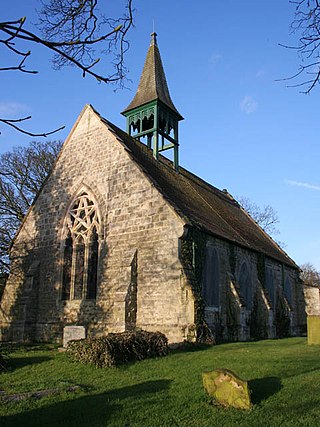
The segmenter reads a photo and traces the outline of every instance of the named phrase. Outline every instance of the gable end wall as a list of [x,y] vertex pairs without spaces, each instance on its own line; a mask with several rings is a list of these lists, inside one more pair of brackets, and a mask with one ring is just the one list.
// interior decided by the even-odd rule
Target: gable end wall
[[[85,325],[88,335],[102,335],[112,331],[123,331],[125,327],[125,310],[131,278],[131,262],[137,250],[137,311],[136,326],[148,330],[159,330],[165,333],[171,342],[179,342],[185,338],[189,325],[193,323],[193,301],[186,298],[186,285],[178,255],[178,239],[183,233],[183,223],[159,192],[131,159],[129,154],[102,122],[90,107],[86,107],[78,123],[65,143],[54,168],[26,219],[15,241],[12,251],[12,273],[7,284],[1,306],[0,323],[3,339],[53,341],[61,341],[63,326],[74,324]],[[99,242],[98,292],[96,300],[83,300],[61,301],[61,275],[64,219],[71,201],[82,187],[91,192],[97,201],[102,223],[102,231]],[[37,271],[30,274],[30,267],[37,261]]]

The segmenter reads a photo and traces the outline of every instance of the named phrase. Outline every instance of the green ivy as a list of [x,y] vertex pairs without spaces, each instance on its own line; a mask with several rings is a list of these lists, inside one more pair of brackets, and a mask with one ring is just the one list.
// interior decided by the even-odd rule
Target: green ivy
[[228,335],[228,340],[231,341],[237,341],[238,339],[239,324],[238,319],[238,310],[236,306],[234,301],[234,297],[232,294],[231,289],[227,289],[226,300],[226,320]]
[[289,312],[288,308],[284,299],[283,292],[278,289],[276,301],[276,305],[274,321],[276,332],[276,337],[278,338],[282,338],[289,337],[290,335],[290,319]]
[[250,330],[250,334],[251,338],[256,339],[264,339],[268,338],[268,328],[267,324],[266,311],[261,297],[259,297],[259,291],[257,288],[254,296],[252,309],[249,321]]
[[258,253],[257,258],[257,272],[258,278],[261,284],[264,288],[266,287],[265,278],[265,255],[261,253]]
[[236,255],[235,246],[233,243],[229,243],[229,259],[230,269],[232,274],[235,275],[236,263]]
[[195,313],[196,335],[197,342],[212,344],[215,342],[212,333],[205,320],[205,304],[202,295],[202,284],[206,255],[206,246],[207,238],[206,234],[195,228],[190,228],[185,237],[181,238],[180,254],[181,260],[191,284],[195,303]]

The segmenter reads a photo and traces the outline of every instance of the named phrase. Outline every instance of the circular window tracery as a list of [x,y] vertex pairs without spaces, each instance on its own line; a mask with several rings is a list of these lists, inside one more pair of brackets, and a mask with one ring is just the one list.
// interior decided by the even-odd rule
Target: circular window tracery
[[95,204],[93,200],[89,198],[88,194],[84,193],[78,196],[71,207],[69,211],[68,220],[68,227],[73,235],[77,238],[81,235],[84,239],[92,233],[93,229],[99,230],[99,218]]
[[71,300],[96,299],[98,276],[99,243],[100,223],[100,219],[97,207],[94,201],[86,192],[82,192],[73,201],[67,213],[66,220],[66,234],[64,238],[62,277],[62,300]]

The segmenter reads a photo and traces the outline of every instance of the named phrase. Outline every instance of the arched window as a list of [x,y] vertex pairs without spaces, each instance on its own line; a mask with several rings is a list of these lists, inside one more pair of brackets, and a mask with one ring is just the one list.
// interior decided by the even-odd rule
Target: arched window
[[62,282],[62,300],[76,299],[80,300],[84,298],[90,299],[94,299],[96,296],[98,269],[99,241],[98,235],[100,228],[100,221],[96,206],[93,200],[89,197],[87,193],[82,192],[73,202],[67,214],[66,222],[67,234],[64,244]]
[[239,279],[240,293],[243,298],[246,305],[247,309],[251,309],[252,303],[252,289],[250,273],[247,265],[244,261],[243,263],[240,270]]
[[64,253],[63,258],[64,256],[63,265],[62,290],[62,299],[65,300],[70,298],[70,290],[72,270],[72,259],[73,247],[73,243],[70,231],[69,231],[64,244]]
[[74,296],[73,294],[74,299],[82,299],[83,293],[84,270],[85,256],[85,246],[82,235],[78,237],[76,244],[75,257],[75,261],[74,284]]
[[96,298],[97,277],[98,257],[98,235],[95,227],[91,235],[91,239],[89,245],[88,271],[87,280],[87,293],[86,295],[88,299],[92,299]]
[[218,255],[216,249],[209,245],[206,250],[206,257],[205,261],[203,282],[202,291],[202,295],[204,299],[205,305],[211,307],[219,307],[219,295],[220,291],[219,286],[220,282],[219,261]]

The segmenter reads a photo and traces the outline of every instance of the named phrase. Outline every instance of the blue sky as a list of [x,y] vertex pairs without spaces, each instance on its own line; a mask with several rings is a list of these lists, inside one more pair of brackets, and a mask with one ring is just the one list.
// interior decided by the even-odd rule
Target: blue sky
[[[130,102],[136,90],[148,47],[154,19],[161,54],[172,99],[185,120],[180,124],[180,163],[189,170],[221,189],[225,188],[235,196],[245,196],[261,206],[269,204],[277,211],[280,219],[278,239],[286,244],[285,250],[297,263],[312,262],[320,270],[320,187],[319,164],[320,151],[319,88],[315,89],[309,96],[299,93],[299,89],[287,88],[287,82],[276,82],[277,79],[290,76],[296,72],[299,62],[296,52],[280,47],[278,43],[295,44],[296,39],[289,29],[295,7],[286,0],[273,0],[175,1],[135,0],[135,27],[129,35],[131,46],[126,59],[132,81],[127,83],[128,89],[114,91],[114,87],[101,84],[89,77],[83,79],[79,70],[68,67],[56,72],[51,68],[49,55],[44,48],[34,47],[28,64],[39,70],[39,75],[28,75],[16,72],[1,72],[0,117],[15,117],[31,114],[33,118],[27,128],[41,133],[66,124],[66,129],[55,135],[55,139],[65,139],[83,106],[90,102],[105,118],[125,129],[125,119],[119,114]],[[36,21],[35,8],[39,8],[39,0],[10,0],[1,11],[1,20],[14,19],[26,15],[29,23]],[[27,144],[31,139],[1,126],[0,152],[10,150],[13,146]],[[0,66],[8,65],[9,58],[2,47],[0,55]],[[122,1],[106,2],[121,8]]]

